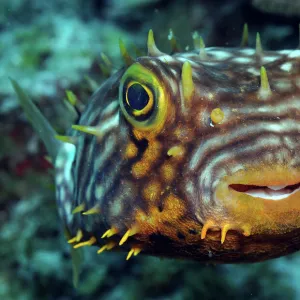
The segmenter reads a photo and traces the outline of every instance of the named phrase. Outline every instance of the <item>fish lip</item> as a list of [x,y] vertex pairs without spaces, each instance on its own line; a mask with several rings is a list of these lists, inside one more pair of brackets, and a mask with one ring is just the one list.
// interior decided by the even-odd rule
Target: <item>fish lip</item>
[[256,198],[261,198],[261,199],[277,201],[283,200],[300,191],[300,180],[299,182],[294,184],[288,185],[276,185],[272,186],[264,185],[260,185],[238,184],[229,184],[228,188],[235,191],[239,193],[243,193]]
[[228,191],[235,194],[236,196],[241,195],[264,200],[282,200],[287,199],[291,196],[300,193],[300,168],[296,168],[289,165],[277,164],[272,165],[266,164],[259,165],[254,163],[253,167],[248,165],[240,169],[223,177],[221,181],[224,189],[226,185]]

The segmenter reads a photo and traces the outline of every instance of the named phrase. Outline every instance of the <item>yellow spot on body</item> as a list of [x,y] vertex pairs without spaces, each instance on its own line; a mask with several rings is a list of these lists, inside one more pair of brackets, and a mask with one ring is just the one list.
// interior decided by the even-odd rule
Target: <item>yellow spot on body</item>
[[158,141],[154,140],[150,140],[149,143],[148,147],[145,152],[141,160],[135,163],[132,168],[132,174],[135,178],[139,178],[143,177],[148,174],[151,168],[151,166],[158,158],[161,154],[161,150],[162,146],[161,145]]
[[182,69],[182,82],[183,96],[186,103],[187,103],[191,100],[195,90],[193,81],[192,76],[192,69],[191,64],[187,61],[185,62],[184,63]]
[[224,119],[224,113],[220,108],[216,108],[212,110],[211,115],[211,119],[214,124],[218,124],[222,123],[222,122]]
[[149,140],[149,145],[143,157],[144,158],[148,160],[155,161],[160,154],[162,148],[161,143],[155,140],[151,140],[150,142]]
[[158,227],[158,231],[162,232],[173,239],[178,239],[177,234],[177,230],[184,232],[188,229],[186,220],[181,221],[186,218],[183,217],[186,212],[185,204],[183,200],[174,194],[170,194],[164,199],[163,204],[163,208],[162,212],[157,211],[155,216],[154,213],[155,219],[160,222],[156,226]]
[[175,175],[175,171],[174,166],[169,163],[166,163],[162,165],[161,169],[161,173],[164,180],[169,183],[174,179]]
[[153,233],[157,232],[160,228],[161,220],[161,214],[158,209],[156,205],[152,206],[151,205],[149,209],[146,213],[140,210],[137,211],[135,217],[135,221],[137,225],[140,229],[143,234],[150,235]]
[[80,213],[81,212],[85,210],[85,204],[83,203],[77,206],[73,209],[72,214]]
[[68,239],[68,243],[73,243],[78,242],[82,239],[83,235],[82,231],[81,230],[80,228],[77,232],[76,236],[69,240]]
[[145,186],[145,187],[143,191],[143,195],[146,201],[151,201],[149,202],[155,203],[159,198],[161,194],[161,184],[157,181],[153,181],[149,183]]
[[[184,214],[185,210],[184,202],[180,198],[173,194],[171,194],[165,199],[164,204],[164,210],[165,214],[169,214],[170,216],[169,215],[170,220],[176,218],[176,219]],[[169,213],[172,212],[171,214]]]
[[167,156],[178,157],[183,157],[185,153],[185,151],[184,147],[179,145],[180,146],[174,146],[169,149],[167,153],[169,155]]
[[151,167],[149,162],[140,161],[140,162],[135,163],[132,168],[132,174],[135,178],[139,178],[143,177],[149,172]]
[[96,243],[96,239],[95,237],[91,237],[88,241],[82,242],[73,246],[73,248],[77,249],[78,248],[85,246],[90,246]]
[[135,144],[131,142],[127,145],[125,153],[125,158],[129,158],[128,159],[136,157],[136,156],[138,152],[138,150]]

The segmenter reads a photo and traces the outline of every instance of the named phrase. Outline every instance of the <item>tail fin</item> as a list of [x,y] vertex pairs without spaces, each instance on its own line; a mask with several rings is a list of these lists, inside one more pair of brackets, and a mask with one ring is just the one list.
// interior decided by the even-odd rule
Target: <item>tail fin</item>
[[39,136],[42,140],[53,162],[55,161],[58,152],[60,148],[63,143],[56,139],[55,137],[57,134],[56,132],[44,116],[16,81],[10,78],[13,87],[18,97],[19,102],[23,109],[28,119]]

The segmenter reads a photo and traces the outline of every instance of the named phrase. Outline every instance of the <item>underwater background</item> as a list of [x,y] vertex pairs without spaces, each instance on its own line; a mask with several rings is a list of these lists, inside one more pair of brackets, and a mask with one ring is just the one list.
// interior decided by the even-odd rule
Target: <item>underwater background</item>
[[133,55],[145,52],[148,29],[153,28],[158,47],[166,52],[171,50],[168,38],[171,28],[182,48],[193,47],[192,33],[198,31],[204,39],[207,46],[217,46],[232,47],[240,45],[243,24],[247,22],[249,27],[250,45],[254,46],[256,32],[260,32],[264,49],[295,49],[299,42],[300,0],[191,0],[187,1],[165,0],[98,0],[0,0],[0,229],[0,299],[113,299],[300,299],[300,253],[261,263],[233,265],[208,265],[195,262],[139,256],[126,261],[126,253],[107,252],[97,255],[93,247],[85,249],[78,289],[73,288],[70,246],[66,242],[57,212],[54,191],[53,170],[45,157],[46,151],[24,116],[9,82],[9,77],[16,79],[37,104],[59,133],[63,133],[71,124],[72,116],[65,116],[65,90],[72,90],[84,103],[106,77],[107,71],[106,54],[112,62],[111,69],[116,70],[122,66],[118,45],[120,36]]

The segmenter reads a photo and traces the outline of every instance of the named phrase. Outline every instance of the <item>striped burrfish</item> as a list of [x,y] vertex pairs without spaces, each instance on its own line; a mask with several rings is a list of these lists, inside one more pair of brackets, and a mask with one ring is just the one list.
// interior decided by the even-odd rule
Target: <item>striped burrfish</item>
[[[196,50],[177,53],[176,43],[172,39],[173,51],[169,56],[157,49],[151,29],[147,40],[148,54],[134,59],[129,54],[123,42],[119,42],[125,66],[112,74],[95,92],[80,115],[78,122],[72,126],[65,136],[58,135],[16,82],[12,81],[20,102],[37,132],[43,140],[54,164],[57,201],[60,216],[69,235],[69,243],[75,248],[86,246],[97,246],[99,254],[105,250],[120,249],[128,252],[127,259],[140,253],[163,257],[173,257],[220,263],[239,262],[255,262],[287,254],[300,249],[300,50],[264,51],[258,34],[255,48],[248,47],[245,27],[242,45],[236,48],[206,47],[200,36],[194,36]],[[76,106],[74,94],[69,94],[70,101]]]

